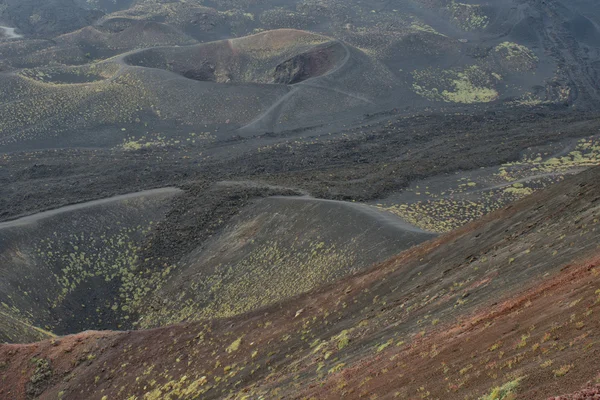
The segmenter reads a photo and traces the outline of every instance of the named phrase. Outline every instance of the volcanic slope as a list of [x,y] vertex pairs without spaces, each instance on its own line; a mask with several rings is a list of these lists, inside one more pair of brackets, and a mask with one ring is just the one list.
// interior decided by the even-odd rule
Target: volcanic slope
[[236,181],[203,189],[214,194],[203,198],[203,207],[186,216],[186,224],[192,221],[198,236],[184,236],[185,227],[178,219],[178,197],[190,195],[170,187],[69,206],[36,214],[0,224],[0,254],[4,279],[0,288],[0,300],[3,306],[0,322],[0,340],[11,342],[29,342],[41,339],[45,335],[75,333],[91,329],[125,329],[161,326],[178,322],[236,315],[292,297],[357,271],[435,236],[405,223],[396,216],[367,205],[320,200],[303,197],[263,197],[271,194],[293,194],[283,189],[271,189]]
[[59,35],[51,40],[44,38],[13,40],[0,42],[0,52],[3,56],[3,69],[14,70],[29,68],[43,67],[49,64],[64,66],[72,66],[92,64],[131,50],[148,47],[175,45],[190,45],[198,42],[172,26],[152,21],[114,19],[103,23],[85,27],[74,31]]
[[[586,0],[569,5],[558,1],[515,4],[508,0],[495,0],[482,5],[443,0],[368,5],[327,0],[282,5],[227,2],[211,8],[194,1],[165,3],[149,1],[92,3],[109,14],[64,33],[37,35],[22,27],[23,38],[0,40],[1,65],[0,84],[0,145],[5,151],[63,147],[111,147],[132,142],[134,146],[172,145],[188,141],[191,134],[203,136],[202,143],[283,130],[293,136],[297,127],[352,124],[362,114],[395,108],[409,114],[416,110],[461,111],[492,107],[533,107],[569,104],[587,110],[598,100],[597,68],[600,51],[594,38],[598,35],[598,14],[581,12],[594,6]],[[6,20],[18,27],[32,23],[10,17]],[[11,1],[4,12],[10,15],[19,5]],[[162,139],[148,138],[159,133]]]
[[[3,89],[0,114],[4,115],[0,143],[6,149],[20,149],[24,146],[116,146],[136,140],[167,125],[179,128],[165,136],[176,143],[189,138],[190,133],[206,132],[206,140],[226,139],[239,134],[235,128],[277,129],[328,120],[332,114],[348,115],[385,101],[394,80],[387,70],[362,52],[343,43],[320,35],[294,30],[280,30],[261,33],[248,37],[192,46],[155,48],[127,53],[100,63],[75,67],[50,67],[28,70],[1,76],[0,84]],[[224,133],[211,133],[212,127],[223,127]]]
[[173,196],[180,192],[177,188],[154,190],[69,206],[36,214],[0,224],[0,260],[3,279],[0,285],[0,341],[25,342],[39,339],[40,335],[49,335],[51,331],[61,334],[70,333],[93,328],[116,329],[122,327],[117,315],[144,294],[141,282],[150,282],[158,276],[146,277],[144,271],[137,271],[135,263],[139,249],[152,226],[163,218]]
[[577,140],[568,139],[538,147],[528,147],[518,161],[506,163],[499,167],[481,168],[469,171],[456,171],[453,176],[446,174],[415,182],[401,192],[392,194],[389,198],[374,202],[380,207],[396,214],[415,225],[431,231],[447,232],[477,219],[490,212],[503,207],[536,191],[562,180],[567,175],[580,172],[599,163],[600,149],[597,135]]
[[510,0],[460,3],[453,0],[439,0],[363,3],[355,1],[320,0],[287,3],[278,1],[252,2],[225,2],[208,8],[198,3],[157,3],[153,1],[139,1],[134,7],[111,14],[104,18],[132,18],[165,21],[201,41],[219,34],[227,36],[242,36],[260,30],[292,28],[316,32],[336,38],[362,50],[371,57],[383,63],[395,77],[409,89],[407,94],[399,92],[396,98],[402,107],[418,108],[458,104],[481,104],[502,101],[512,104],[527,105],[582,100],[582,104],[595,97],[597,87],[593,80],[595,67],[594,60],[598,59],[598,42],[594,40],[598,31],[598,15],[588,10],[596,8],[590,0],[575,2],[554,1],[548,2],[517,2]]
[[240,316],[131,332],[89,332],[28,345],[5,345],[0,348],[4,398],[21,399],[34,392],[42,399],[161,398],[322,398],[382,396],[463,399],[505,393],[525,399],[541,399],[578,389],[598,377],[599,334],[600,276],[597,227],[600,193],[599,168],[590,169],[467,226],[402,253],[381,264],[310,293]]
[[138,326],[146,328],[184,321],[232,316],[284,300],[362,270],[373,263],[384,260],[394,254],[434,237],[434,234],[413,227],[394,215],[366,205],[338,201],[322,200],[307,197],[278,196],[260,199],[243,208],[219,233],[180,257],[176,270],[156,292],[150,293],[139,313],[141,317]]
[[46,1],[26,0],[5,0],[1,1],[0,16],[3,22],[10,23],[13,27],[17,28],[22,32],[30,35],[51,37],[58,34],[72,31],[91,24],[92,24],[105,14],[101,11],[90,7],[86,4],[78,4],[78,0],[50,0]]
[[229,116],[232,123],[242,123],[243,128],[261,131],[278,130],[300,126],[308,119],[313,123],[324,122],[332,115],[350,114],[355,109],[367,110],[377,102],[381,104],[389,101],[391,87],[396,86],[392,74],[361,51],[336,40],[306,32],[288,29],[281,29],[262,33],[242,38],[199,45],[189,48],[156,49],[134,53],[124,59],[127,64],[164,69],[166,65],[168,70],[194,80],[206,82],[231,83],[277,84],[272,90],[278,90],[279,85],[286,85],[285,93],[267,109],[257,115],[249,114],[250,120],[243,114],[241,121],[233,112]]

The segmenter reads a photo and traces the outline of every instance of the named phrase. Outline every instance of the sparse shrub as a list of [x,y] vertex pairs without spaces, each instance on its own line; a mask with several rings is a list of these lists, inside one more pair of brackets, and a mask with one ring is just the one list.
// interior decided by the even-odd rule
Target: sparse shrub
[[498,349],[502,344],[502,342],[498,342],[494,344],[489,348],[489,351],[492,352]]
[[340,363],[329,369],[328,373],[330,374],[338,372],[342,370],[345,365],[344,363]]
[[378,346],[377,351],[378,353],[382,351],[386,348],[391,344],[393,343],[393,339],[391,339],[385,343]]
[[517,349],[525,347],[527,344],[527,339],[531,336],[528,334],[526,335],[522,335],[521,340],[516,346]]
[[522,377],[506,383],[502,386],[493,388],[491,392],[487,395],[480,397],[479,400],[512,400],[516,398],[515,390],[518,386],[523,378]]
[[241,345],[243,336],[241,336],[229,345],[226,349],[227,353],[231,353],[237,351]]
[[561,377],[567,374],[574,366],[573,364],[566,364],[553,371],[556,378],[557,377]]
[[469,365],[463,368],[459,371],[460,375],[463,375],[470,371],[473,367],[472,363],[471,365],[470,363]]
[[49,360],[43,359],[32,358],[31,362],[35,363],[36,367],[31,376],[26,388],[27,394],[31,398],[39,396],[47,387],[51,378],[52,378],[53,372]]
[[338,342],[337,344],[338,350],[341,350],[349,344],[348,330],[343,330],[338,336]]

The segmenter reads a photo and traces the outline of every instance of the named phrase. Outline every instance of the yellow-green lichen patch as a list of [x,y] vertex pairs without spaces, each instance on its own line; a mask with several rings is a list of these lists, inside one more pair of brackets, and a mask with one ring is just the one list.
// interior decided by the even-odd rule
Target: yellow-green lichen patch
[[460,71],[454,70],[438,70],[432,69],[417,71],[413,71],[412,75],[414,80],[413,87],[414,92],[430,100],[468,104],[481,103],[486,103],[498,99],[499,94],[495,88],[496,77],[477,66],[472,66]]
[[115,63],[106,62],[108,63],[98,63],[81,66],[70,67],[62,66],[56,66],[32,69],[24,69],[18,72],[20,76],[42,83],[53,84],[62,84],[66,85],[70,84],[74,85],[91,84],[114,77],[121,67]]
[[450,14],[455,25],[466,31],[484,30],[489,25],[489,18],[485,13],[481,5],[461,3],[452,0],[448,7]]
[[[356,257],[351,250],[352,244],[347,248],[338,248],[334,245],[323,242],[314,242],[306,243],[301,240],[297,240],[289,246],[274,240],[265,243],[255,248],[235,264],[219,265],[212,274],[196,279],[191,285],[189,292],[171,300],[155,302],[161,305],[160,309],[150,311],[140,323],[141,327],[148,327],[175,323],[185,320],[197,320],[205,318],[232,316],[294,296],[330,281],[338,276],[339,272],[354,262]],[[272,273],[275,268],[278,273]],[[190,293],[196,294],[190,297]]]
[[412,31],[419,32],[423,32],[441,36],[446,38],[446,35],[444,35],[435,30],[434,28],[427,24],[423,22],[419,21],[416,21],[411,23],[410,28]]
[[[20,75],[4,83],[4,96],[15,98],[6,107],[4,117],[0,123],[0,132],[18,131],[19,135],[10,135],[1,139],[0,143],[5,144],[33,138],[46,134],[55,135],[70,128],[90,126],[101,121],[105,124],[132,123],[139,122],[136,115],[143,109],[152,108],[148,98],[149,94],[147,87],[131,75],[125,74],[114,80],[104,80],[80,84],[63,84],[53,83]],[[88,108],[91,103],[95,104],[92,108]],[[67,121],[67,125],[58,122]]]
[[[207,384],[207,379],[204,375],[196,379],[191,379],[186,376],[188,375],[184,375],[178,380],[171,380],[145,393],[142,399],[145,400],[172,400],[184,398],[194,398],[210,390],[211,386]],[[133,395],[132,398],[136,398]]]
[[516,390],[520,384],[523,379],[522,377],[513,380],[506,383],[501,386],[493,388],[490,393],[479,398],[479,400],[508,400],[516,398]]
[[33,325],[28,316],[22,314],[19,310],[14,307],[9,307],[6,303],[2,303],[0,309],[0,332],[5,339],[11,342],[40,341],[50,338],[57,337],[53,333]]
[[150,292],[160,288],[174,267],[162,259],[147,255],[139,257],[145,250],[145,239],[154,225],[153,218],[162,219],[172,192],[168,190],[155,194],[143,194],[92,205],[80,205],[78,209],[57,211],[53,214],[39,217],[34,225],[27,222],[14,226],[7,226],[2,231],[3,248],[1,254],[7,273],[4,277],[8,283],[0,295],[0,337],[4,341],[18,342],[39,340],[55,334],[67,334],[92,329],[118,329],[131,327],[137,316],[136,310]]
[[[173,268],[166,268],[160,271],[151,271],[143,269],[140,265],[138,258],[139,249],[136,242],[148,233],[150,227],[131,227],[108,233],[103,233],[97,236],[82,234],[71,234],[65,239],[42,239],[37,247],[36,253],[41,265],[51,271],[51,275],[58,289],[57,296],[52,300],[51,309],[60,308],[73,293],[81,291],[81,288],[93,281],[101,280],[108,287],[112,287],[117,294],[113,299],[106,299],[101,307],[111,311],[128,321],[131,312],[137,308],[142,300],[152,289],[157,289]],[[61,247],[57,247],[57,242],[62,243]],[[61,268],[56,270],[57,265]]]
[[493,51],[502,67],[512,71],[529,71],[533,70],[537,67],[539,60],[537,56],[527,47],[513,42],[503,42],[496,46]]
[[192,132],[186,135],[188,137],[172,138],[164,134],[156,132],[157,133],[149,133],[136,138],[137,137],[128,137],[124,139],[122,144],[116,147],[117,150],[130,151],[135,151],[143,149],[172,146],[176,146],[193,145],[197,143],[207,143],[215,140],[215,136],[210,132]]
[[503,164],[499,169],[497,175],[506,181],[511,182],[522,178],[528,175],[551,174],[565,174],[578,171],[582,169],[594,166],[600,164],[600,140],[596,137],[590,137],[588,138],[579,140],[573,150],[564,155],[545,158],[540,154],[525,156],[520,161]]
[[458,103],[470,104],[475,103],[484,103],[493,101],[497,99],[499,95],[495,89],[487,87],[477,86],[473,83],[467,74],[461,73],[457,73],[457,79],[453,80],[454,90],[446,90],[442,92],[442,97],[447,101]]
[[579,140],[573,150],[560,157],[549,157],[539,153],[534,153],[525,156],[518,162],[507,163],[490,171],[487,177],[489,184],[484,186],[463,177],[456,187],[446,188],[444,192],[440,193],[425,189],[423,194],[418,186],[410,191],[424,199],[401,204],[379,205],[380,207],[397,215],[414,225],[426,230],[442,233],[450,231],[478,219],[487,214],[546,187],[550,184],[563,180],[565,175],[574,173],[586,168],[600,164],[600,144],[596,136]]
[[195,13],[202,13],[208,19],[219,19],[219,12],[211,8],[195,4],[192,2],[169,2],[169,3],[154,1],[142,1],[125,10],[112,13],[110,17],[121,17],[139,20],[155,20],[159,19],[164,21],[165,23],[177,26],[182,26],[189,22],[189,16]]
[[243,337],[239,337],[229,345],[226,349],[227,353],[232,353],[238,350],[242,342]]
[[441,233],[448,232],[476,219],[496,209],[489,204],[485,204],[473,201],[463,200],[442,199],[440,200],[430,200],[408,204],[395,205],[382,208],[399,216],[413,225],[429,231]]

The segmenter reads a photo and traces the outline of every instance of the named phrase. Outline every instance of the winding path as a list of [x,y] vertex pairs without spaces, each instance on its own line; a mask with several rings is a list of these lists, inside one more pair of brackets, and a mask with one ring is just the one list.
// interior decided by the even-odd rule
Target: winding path
[[23,217],[13,220],[0,223],[0,230],[2,229],[32,224],[40,220],[68,212],[73,211],[124,200],[160,194],[177,194],[183,192],[179,189],[174,187],[167,187],[156,189],[148,190],[105,198],[66,206],[51,210],[41,212]]
[[16,33],[15,32],[15,28],[6,27],[4,26],[0,26],[0,29],[4,31],[4,36],[5,34],[7,38],[11,39],[22,38],[23,36]]
[[410,224],[404,220],[392,213],[378,209],[372,206],[366,204],[334,200],[320,199],[307,196],[272,196],[274,198],[291,201],[300,201],[318,203],[329,203],[336,204],[342,207],[346,207],[354,210],[366,215],[380,224],[390,226],[396,229],[421,234],[428,234],[432,236],[437,236],[436,233],[424,230]]
[[[350,94],[346,92],[318,85],[314,85],[312,82],[318,79],[334,74],[343,68],[348,62],[351,56],[350,51],[345,43],[338,41],[334,41],[341,45],[345,51],[345,55],[342,61],[332,69],[326,73],[317,77],[313,77],[298,83],[292,86],[293,88],[286,94],[280,98],[265,111],[249,123],[238,129],[241,131],[257,129],[262,122],[263,126],[260,128],[263,130],[272,130],[281,113],[281,110],[284,104],[294,96],[302,87],[315,88],[329,90],[367,102],[372,103],[367,99]],[[269,127],[264,126],[264,121],[266,120],[269,125]]]
[[[280,116],[282,108],[290,100],[303,88],[307,88],[334,92],[368,104],[374,104],[373,101],[363,96],[332,87],[324,86],[317,83],[320,79],[336,73],[346,66],[352,56],[347,45],[341,41],[337,40],[332,40],[332,42],[339,43],[343,48],[345,52],[344,58],[332,69],[324,74],[319,76],[310,78],[306,80],[293,85],[287,85],[289,91],[279,98],[264,111],[250,122],[238,129],[240,131],[261,129],[262,130],[272,130]],[[102,62],[107,63],[115,63],[120,67],[108,81],[115,81],[128,68],[155,68],[128,64],[126,60],[128,56],[144,52],[150,50],[171,48],[176,46],[155,46],[131,50],[107,59]],[[163,70],[173,75],[173,79],[189,79],[171,71]],[[200,43],[189,45],[175,47],[194,47],[202,44]]]

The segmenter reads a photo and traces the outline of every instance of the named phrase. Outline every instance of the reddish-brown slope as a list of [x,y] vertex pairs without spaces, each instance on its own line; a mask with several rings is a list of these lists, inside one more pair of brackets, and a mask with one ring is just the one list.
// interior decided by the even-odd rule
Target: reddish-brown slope
[[600,385],[595,385],[589,384],[588,387],[569,395],[556,396],[548,400],[575,400],[596,399],[600,399]]
[[[576,266],[569,266],[556,277],[531,288],[515,298],[510,298],[491,308],[431,333],[427,336],[397,348],[387,349],[362,361],[338,374],[328,376],[325,385],[317,385],[303,392],[303,397],[324,398],[345,390],[359,397],[383,396],[391,393],[400,398],[464,398],[465,393],[484,393],[496,385],[522,378],[518,392],[523,399],[543,399],[569,387],[579,387],[598,375],[600,368],[597,362],[600,352],[600,294],[596,292],[600,286],[600,256]],[[565,376],[558,372],[565,365]]]
[[39,392],[42,399],[127,399],[250,398],[384,398],[475,399],[490,392],[493,387],[521,378],[515,391],[520,399],[541,399],[578,390],[598,378],[600,343],[600,232],[597,227],[600,210],[600,170],[591,170],[461,229],[410,250],[370,270],[314,292],[265,309],[231,319],[179,325],[147,331],[110,333],[94,332],[28,345],[7,345],[0,347],[0,398],[20,399]]

